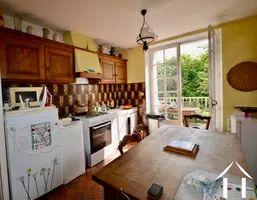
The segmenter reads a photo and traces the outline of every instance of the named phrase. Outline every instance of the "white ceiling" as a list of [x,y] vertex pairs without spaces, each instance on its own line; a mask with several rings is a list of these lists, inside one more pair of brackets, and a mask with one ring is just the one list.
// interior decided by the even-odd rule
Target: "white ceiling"
[[4,12],[11,13],[17,12],[21,14],[24,20],[54,29],[60,31],[66,31],[71,30],[88,36],[97,39],[98,43],[110,44],[117,47],[126,48],[136,46],[136,37],[139,33],[142,23],[142,17],[139,10],[146,8],[148,11],[146,18],[147,22],[157,35],[159,35],[159,40],[206,27],[210,24],[214,25],[240,18],[257,14],[257,0],[0,0],[0,6]]

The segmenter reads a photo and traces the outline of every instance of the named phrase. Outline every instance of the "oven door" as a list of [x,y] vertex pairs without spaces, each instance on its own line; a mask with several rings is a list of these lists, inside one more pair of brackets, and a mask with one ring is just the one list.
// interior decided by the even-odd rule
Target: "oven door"
[[109,121],[95,126],[94,127],[90,127],[90,138],[91,150],[91,154],[92,154],[98,151],[111,144],[112,142],[111,124],[111,121]]

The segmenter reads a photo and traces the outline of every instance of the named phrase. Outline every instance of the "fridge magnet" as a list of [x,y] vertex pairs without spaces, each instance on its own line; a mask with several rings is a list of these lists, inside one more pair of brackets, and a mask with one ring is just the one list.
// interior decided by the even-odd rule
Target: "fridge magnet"
[[42,149],[51,145],[51,127],[50,122],[43,122],[45,123],[40,123],[32,125],[31,126],[32,145],[32,150],[37,150]]

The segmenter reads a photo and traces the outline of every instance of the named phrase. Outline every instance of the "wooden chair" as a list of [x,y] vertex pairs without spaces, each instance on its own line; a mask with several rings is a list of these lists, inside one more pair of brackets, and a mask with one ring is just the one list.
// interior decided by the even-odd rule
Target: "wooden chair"
[[118,200],[129,200],[131,199],[127,196],[129,195],[126,195],[123,191],[121,187],[118,193],[119,195]]
[[[197,123],[197,119],[205,121],[206,123],[205,129],[208,130],[209,128],[210,123],[211,119],[211,117],[210,116],[206,117],[208,116],[202,116],[197,114],[194,114],[190,115],[184,115],[184,124],[186,127],[190,127],[189,125],[189,121],[192,119],[195,119]],[[193,128],[201,129],[199,127],[191,127]]]
[[133,142],[139,142],[141,137],[138,133],[134,133],[131,135],[125,135],[121,141],[120,142],[118,148],[119,149],[121,156],[123,153],[123,147],[127,144]]
[[137,126],[135,132],[140,135],[140,141],[146,137],[151,133],[149,133],[149,129],[148,125],[144,124],[140,124],[138,125]]

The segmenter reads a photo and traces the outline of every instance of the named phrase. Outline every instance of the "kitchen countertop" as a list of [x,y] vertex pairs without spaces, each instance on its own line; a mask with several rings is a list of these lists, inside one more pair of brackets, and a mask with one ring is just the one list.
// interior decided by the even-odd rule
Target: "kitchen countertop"
[[133,113],[138,111],[138,108],[137,107],[133,107],[129,109],[113,109],[106,112],[110,113],[114,113],[115,112],[119,115],[124,115]]

